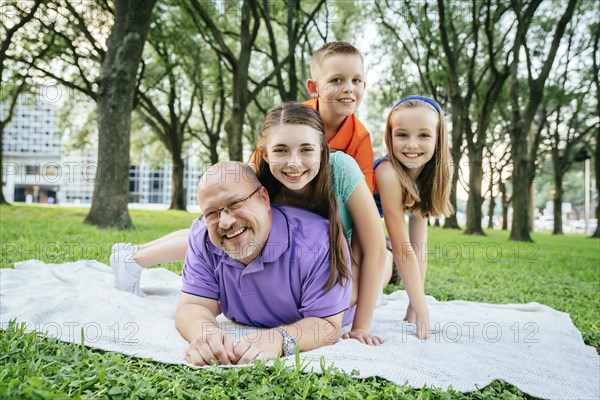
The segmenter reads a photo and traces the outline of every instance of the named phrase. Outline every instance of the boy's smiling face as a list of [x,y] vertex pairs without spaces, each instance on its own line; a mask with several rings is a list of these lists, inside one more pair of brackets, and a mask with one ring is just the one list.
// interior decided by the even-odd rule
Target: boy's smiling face
[[347,117],[356,111],[362,100],[366,86],[364,74],[364,68],[362,58],[356,54],[334,54],[326,56],[313,72],[312,79],[307,81],[307,89],[312,97],[319,97],[319,112],[324,119],[328,119],[338,117]]

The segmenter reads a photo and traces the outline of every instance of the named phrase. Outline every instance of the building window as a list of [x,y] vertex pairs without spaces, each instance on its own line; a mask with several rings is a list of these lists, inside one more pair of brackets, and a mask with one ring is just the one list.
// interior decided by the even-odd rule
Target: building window
[[26,165],[26,174],[29,175],[38,175],[40,171],[40,169],[39,165]]

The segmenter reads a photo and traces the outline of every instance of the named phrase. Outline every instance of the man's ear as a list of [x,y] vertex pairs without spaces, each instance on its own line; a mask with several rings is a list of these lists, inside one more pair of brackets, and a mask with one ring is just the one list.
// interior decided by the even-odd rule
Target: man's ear
[[314,98],[318,97],[318,82],[315,81],[311,79],[308,79],[306,82],[306,87],[309,94],[312,98]]
[[264,203],[268,205],[270,209],[270,199],[268,191],[266,187],[264,186],[262,186],[262,187],[259,191],[260,198],[262,199]]

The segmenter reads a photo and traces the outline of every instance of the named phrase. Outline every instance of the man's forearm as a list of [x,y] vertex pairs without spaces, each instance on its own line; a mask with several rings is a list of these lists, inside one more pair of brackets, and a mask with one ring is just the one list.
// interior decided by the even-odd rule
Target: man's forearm
[[341,335],[341,326],[342,316],[340,314],[332,317],[324,318],[309,317],[289,325],[279,326],[288,332],[295,340],[301,352],[316,349],[320,347],[337,343]]
[[193,304],[186,304],[178,307],[175,318],[176,327],[183,337],[190,342],[199,337],[209,333],[214,333],[218,326],[215,316],[210,310],[205,307]]

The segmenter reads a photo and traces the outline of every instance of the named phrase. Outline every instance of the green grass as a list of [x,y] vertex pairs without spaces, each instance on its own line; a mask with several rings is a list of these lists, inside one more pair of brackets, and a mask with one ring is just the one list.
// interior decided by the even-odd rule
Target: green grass
[[[25,333],[19,324],[12,324],[0,334],[0,398],[62,398],[71,397],[132,398],[201,398],[214,399],[241,398],[300,398],[394,399],[398,398],[435,399],[461,398],[466,399],[508,399],[529,398],[516,388],[498,381],[478,391],[465,394],[432,388],[414,389],[377,378],[359,379],[331,368],[321,375],[301,373],[301,367],[285,367],[279,364],[269,368],[261,364],[251,368],[198,370],[190,367],[167,365],[61,342],[31,333]],[[431,228],[429,245],[429,266],[426,291],[440,300],[459,299],[500,303],[536,301],[569,313],[588,344],[598,347],[600,343],[599,325],[600,313],[597,306],[600,302],[600,241],[577,235],[554,237],[548,234],[534,234],[535,245],[531,247],[522,243],[508,242],[508,233],[487,231],[487,237],[467,237],[458,232]],[[112,244],[120,241],[143,242],[190,225],[195,216],[184,212],[130,211],[136,228],[130,231],[105,230],[80,224],[87,211],[82,209],[33,207],[0,207],[1,267],[10,269],[15,262],[34,257],[46,262],[59,263],[86,258],[107,262]],[[180,273],[180,263],[161,266]],[[386,291],[392,291],[402,287],[390,285]]]

